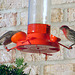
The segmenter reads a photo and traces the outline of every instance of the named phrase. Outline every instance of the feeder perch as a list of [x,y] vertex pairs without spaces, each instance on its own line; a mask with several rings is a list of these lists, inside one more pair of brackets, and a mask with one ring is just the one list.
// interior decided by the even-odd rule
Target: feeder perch
[[45,54],[46,56],[46,61],[47,59],[47,55],[52,56],[51,52],[52,53],[54,53],[60,51],[60,46],[58,45],[61,45],[67,48],[67,47],[59,43],[59,42],[61,39],[55,36],[54,36],[51,34],[50,33],[51,30],[50,29],[51,25],[50,27],[50,12],[51,14],[50,5],[50,0],[29,0],[29,4],[28,17],[28,25],[27,36],[26,33],[22,32],[19,32],[13,35],[11,39],[12,41],[12,42],[16,43],[16,46],[10,49],[9,50],[6,46],[7,51],[8,51],[15,48],[18,50],[25,52],[32,53],[36,53]]

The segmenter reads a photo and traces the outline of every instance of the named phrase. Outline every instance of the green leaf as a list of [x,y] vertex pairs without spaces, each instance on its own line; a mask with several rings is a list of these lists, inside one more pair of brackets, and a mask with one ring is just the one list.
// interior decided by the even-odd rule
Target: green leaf
[[24,59],[22,58],[17,58],[16,61],[17,67],[21,67],[19,66],[23,65]]
[[15,64],[16,62],[17,67],[13,65],[7,66],[9,65],[0,65],[0,75],[28,75],[30,74],[25,74],[23,70],[27,67],[27,63],[23,64],[24,60],[23,58],[17,58]]

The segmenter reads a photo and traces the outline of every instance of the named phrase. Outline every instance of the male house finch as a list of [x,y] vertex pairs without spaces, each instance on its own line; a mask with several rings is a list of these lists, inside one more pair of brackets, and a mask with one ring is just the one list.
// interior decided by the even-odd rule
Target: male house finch
[[9,31],[7,32],[0,37],[0,45],[7,45],[11,43],[12,42],[11,39],[11,37],[16,33],[21,31]]
[[73,43],[70,47],[71,49],[74,44],[75,46],[75,31],[69,28],[68,26],[64,25],[59,28],[63,31],[63,32],[66,38]]

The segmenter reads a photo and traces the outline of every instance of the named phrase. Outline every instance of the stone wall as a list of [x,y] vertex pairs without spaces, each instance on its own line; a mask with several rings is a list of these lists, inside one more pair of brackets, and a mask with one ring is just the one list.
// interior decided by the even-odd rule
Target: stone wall
[[[30,65],[29,66],[26,70],[25,68],[25,72],[28,72],[31,67],[31,71],[30,75],[75,75],[75,47],[74,45],[72,50],[69,50],[61,46],[60,47],[60,51],[54,54],[52,55],[54,56],[48,56],[48,58],[46,62],[45,59],[45,55],[41,54],[37,54],[21,52],[15,49],[9,52],[6,51],[3,47],[4,46],[0,46],[0,63],[2,64],[6,63],[7,64],[12,64],[14,63],[16,58],[21,57],[23,57],[25,62],[26,62]],[[28,14],[28,0],[1,0],[0,3],[0,35],[1,35],[6,32],[10,30],[21,30],[27,33]],[[52,34],[62,39],[61,42],[63,44],[67,46],[71,45],[72,43],[67,40],[64,36],[62,32],[62,31],[59,30],[59,27],[63,25],[68,25],[71,29],[75,30],[75,0],[51,0],[51,14],[50,12],[51,18],[51,34]],[[8,45],[9,48],[16,46],[15,45],[14,43],[10,43],[12,44]]]

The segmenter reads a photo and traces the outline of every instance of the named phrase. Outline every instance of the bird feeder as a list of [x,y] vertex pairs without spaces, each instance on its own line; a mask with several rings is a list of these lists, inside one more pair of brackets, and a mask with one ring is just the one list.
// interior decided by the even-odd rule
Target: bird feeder
[[[51,28],[50,21],[50,12],[51,14],[50,5],[50,0],[29,0],[28,16],[28,26],[27,35],[26,35],[23,33],[16,33],[16,34],[12,36],[11,40],[15,43],[16,43],[16,46],[10,49],[12,49],[16,48],[18,50],[30,53],[38,53],[42,54],[49,55],[51,56],[52,54],[50,53],[54,53],[60,51],[60,47],[58,41],[59,43],[60,39],[52,35],[50,31],[51,31],[50,26]],[[19,36],[23,36],[21,37],[19,38]],[[18,36],[18,39],[15,38],[17,38]],[[9,50],[8,48],[7,50]],[[47,57],[46,58],[47,60]]]
[[59,47],[58,43],[56,42],[50,42],[50,30],[51,32],[50,27],[50,0],[29,0],[29,4],[28,17],[28,25],[27,36],[25,41],[18,42],[17,45],[17,49],[20,50],[25,51],[23,52],[38,53],[54,53],[60,50]]

